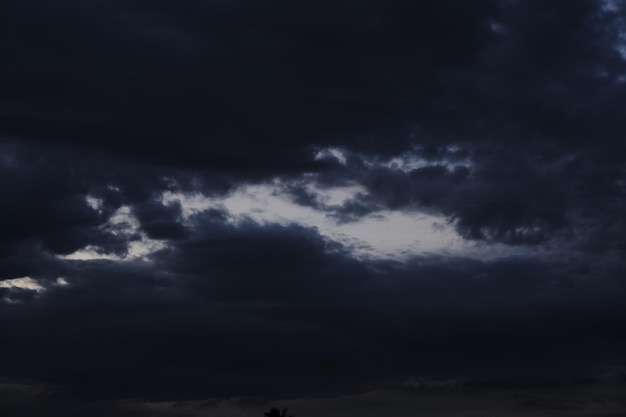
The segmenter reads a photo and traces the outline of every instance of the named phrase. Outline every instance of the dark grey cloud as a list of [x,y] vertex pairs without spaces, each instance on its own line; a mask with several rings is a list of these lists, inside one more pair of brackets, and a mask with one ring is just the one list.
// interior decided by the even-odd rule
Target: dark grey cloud
[[[626,152],[622,139],[626,87],[623,4],[587,0],[515,1],[267,1],[91,1],[4,1],[0,14],[0,329],[0,379],[0,414],[23,416],[47,412],[68,415],[188,415],[199,410],[185,401],[208,401],[216,407],[234,397],[258,402],[230,410],[240,414],[288,397],[301,406],[314,395],[337,397],[417,380],[418,391],[436,390],[441,381],[458,381],[443,395],[472,395],[472,389],[533,391],[515,398],[515,407],[532,412],[592,412],[591,403],[534,391],[595,389],[604,383],[596,376],[607,369],[622,376],[626,341],[624,312]],[[164,202],[164,193],[219,198],[245,186],[273,180],[297,202],[344,224],[392,211],[430,214],[449,222],[464,241],[477,244],[484,257],[458,253],[413,254],[402,261],[356,257],[352,249],[307,226],[236,219],[222,206],[189,214],[184,202]],[[321,189],[357,184],[363,191],[337,206],[325,202],[310,186]],[[113,259],[72,259],[70,255],[89,250]],[[11,279],[31,278],[41,289],[18,288]],[[142,257],[132,252],[148,241],[159,245]],[[492,248],[504,248],[504,256],[490,256]]]
[[6,134],[102,149],[132,157],[211,168],[259,170],[290,170],[315,169],[310,162],[311,146],[340,143],[378,152],[390,152],[406,145],[420,91],[437,70],[463,67],[484,49],[484,43],[493,37],[486,20],[496,9],[494,2],[485,1],[469,6],[462,2],[444,4],[405,2],[369,2],[358,7],[350,2],[328,3],[297,2],[293,4],[241,2],[126,3],[106,2],[90,6],[65,1],[53,7],[36,1],[8,3],[3,37],[9,63],[4,68],[3,126]]
[[442,258],[419,258],[407,264],[365,263],[354,260],[338,247],[327,243],[313,231],[297,227],[245,225],[225,226],[218,216],[198,216],[194,234],[155,256],[156,264],[103,261],[65,261],[59,266],[70,285],[50,287],[47,291],[18,303],[2,305],[4,336],[9,343],[2,345],[2,367],[7,376],[36,378],[48,383],[65,385],[91,397],[174,399],[221,395],[300,394],[306,392],[332,392],[336,384],[355,388],[381,377],[402,377],[418,372],[448,372],[451,366],[471,375],[515,373],[521,362],[540,378],[560,370],[545,368],[545,361],[558,360],[570,364],[591,361],[580,372],[592,372],[595,355],[601,352],[605,361],[618,361],[626,338],[622,331],[625,318],[619,304],[624,294],[623,282],[616,287],[605,283],[573,282],[558,264],[544,264],[521,259],[487,262]]

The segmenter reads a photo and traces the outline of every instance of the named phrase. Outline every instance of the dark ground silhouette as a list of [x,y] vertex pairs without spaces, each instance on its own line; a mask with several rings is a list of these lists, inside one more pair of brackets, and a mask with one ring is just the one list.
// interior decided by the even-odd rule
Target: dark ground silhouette
[[269,411],[265,412],[265,417],[295,417],[293,416],[287,416],[287,409],[283,407],[282,411],[277,408],[273,407]]

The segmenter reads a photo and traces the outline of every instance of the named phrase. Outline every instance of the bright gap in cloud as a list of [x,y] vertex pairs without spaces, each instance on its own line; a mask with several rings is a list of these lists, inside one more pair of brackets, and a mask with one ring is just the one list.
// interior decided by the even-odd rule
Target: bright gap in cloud
[[[402,211],[382,211],[375,214],[366,216],[353,222],[339,222],[327,212],[295,203],[285,190],[284,184],[277,180],[267,184],[243,186],[225,197],[217,198],[194,194],[190,195],[179,193],[167,192],[162,195],[163,204],[180,203],[184,218],[188,221],[194,214],[211,209],[222,209],[228,214],[230,223],[235,225],[247,220],[252,220],[260,224],[298,225],[314,228],[323,236],[346,245],[351,248],[355,257],[360,257],[402,260],[420,254],[452,254],[481,257],[498,256],[511,252],[505,248],[494,245],[488,248],[476,246],[460,237],[444,217],[425,213]],[[329,206],[341,204],[366,191],[358,186],[331,187],[325,190],[312,185],[306,188],[316,194],[318,201],[327,202]]]
[[321,160],[335,160],[341,164],[346,166],[347,160],[344,151],[338,148],[325,148],[318,151],[314,156],[314,160],[318,161]]
[[94,210],[100,212],[102,212],[103,204],[103,200],[98,198],[91,195],[87,195],[85,198],[87,204]]
[[61,277],[60,277],[55,281],[55,285],[58,286],[65,287],[63,286],[68,286],[69,284],[65,278]]
[[102,248],[93,245],[89,245],[71,254],[59,256],[63,259],[70,260],[100,260],[123,261],[137,260],[148,261],[149,255],[165,247],[164,241],[151,239],[144,233],[140,229],[140,223],[128,206],[122,206],[111,216],[104,228],[108,232],[112,234],[128,241],[127,253],[123,256],[113,253],[108,253]]
[[0,288],[8,289],[10,291],[1,299],[5,302],[11,304],[20,304],[20,299],[13,296],[24,290],[34,292],[38,294],[43,293],[51,287],[66,287],[70,285],[63,277],[59,277],[53,282],[47,281],[44,286],[41,282],[28,276],[0,281]]
[[[449,158],[442,158],[434,161],[417,156],[415,152],[408,152],[398,156],[378,163],[368,162],[372,165],[379,165],[386,168],[408,172],[418,169],[428,167],[438,167],[442,166],[451,171],[458,167],[464,167],[469,169],[473,168],[474,164],[469,158],[465,158],[457,160],[453,160]],[[460,151],[460,148],[455,146],[448,146],[447,151],[453,154]]]
[[[161,195],[162,204],[180,204],[184,220],[189,223],[193,215],[213,208],[227,212],[228,220],[234,226],[250,220],[262,224],[298,225],[315,229],[324,237],[343,244],[352,250],[353,255],[358,258],[404,259],[421,254],[441,254],[487,258],[509,255],[521,250],[498,245],[480,245],[463,239],[443,215],[413,211],[400,211],[382,210],[349,222],[341,221],[336,215],[341,206],[367,193],[366,188],[355,184],[327,187],[322,187],[313,174],[307,174],[294,183],[277,179],[263,184],[243,185],[226,196],[212,197],[199,193],[187,194],[167,191]],[[92,245],[60,258],[74,260],[149,261],[151,254],[166,247],[166,242],[148,238],[142,231],[138,220],[129,206],[123,206],[114,213],[103,227],[105,231],[126,241],[128,252],[124,255],[108,252],[103,248]],[[460,148],[450,147],[444,157],[435,161],[420,158],[418,152],[409,152],[387,160],[363,160],[366,165],[407,172],[423,167],[443,166],[452,171],[458,166],[473,167],[472,160],[457,157]],[[343,164],[348,164],[347,151],[332,148],[320,150],[315,159],[332,158]],[[312,201],[311,205],[299,204],[289,190],[300,186]],[[88,195],[85,201],[96,210],[100,209],[101,201]]]
[[15,289],[21,289],[33,291],[37,292],[41,292],[46,289],[37,281],[30,277],[29,276],[1,281],[0,282],[0,288]]

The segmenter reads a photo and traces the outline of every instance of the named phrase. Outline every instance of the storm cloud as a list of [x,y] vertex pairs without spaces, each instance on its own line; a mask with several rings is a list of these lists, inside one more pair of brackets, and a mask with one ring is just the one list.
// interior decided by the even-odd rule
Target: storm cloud
[[64,1],[6,0],[0,10],[0,405],[2,415],[187,416],[220,415],[252,416],[273,405],[287,404],[296,416],[388,413],[450,416],[540,413],[617,416],[624,411],[626,292],[626,146],[622,137],[626,127],[626,5],[618,0],[338,1]]

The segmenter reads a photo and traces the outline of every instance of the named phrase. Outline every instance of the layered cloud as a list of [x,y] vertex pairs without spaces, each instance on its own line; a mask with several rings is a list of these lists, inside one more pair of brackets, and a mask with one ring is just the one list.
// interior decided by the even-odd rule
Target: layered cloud
[[[614,398],[623,390],[626,227],[626,147],[623,143],[626,80],[624,6],[620,1],[318,1],[109,1],[91,2],[5,1],[0,26],[0,178],[0,411],[16,416],[40,413],[46,407],[72,415],[205,415],[211,413],[247,415],[280,399],[318,412],[340,403],[366,414],[368,401],[436,414],[436,397],[441,391],[480,414],[540,412],[618,415],[621,405]],[[417,406],[412,399],[426,392],[432,408]],[[439,415],[463,415],[461,408],[440,410]]]

